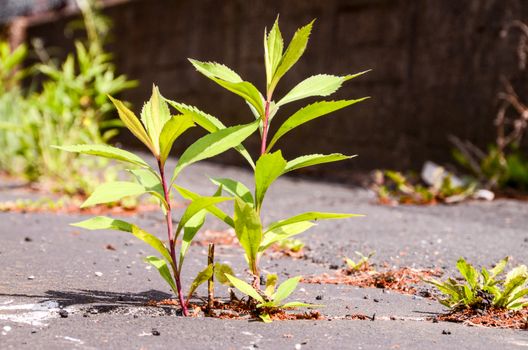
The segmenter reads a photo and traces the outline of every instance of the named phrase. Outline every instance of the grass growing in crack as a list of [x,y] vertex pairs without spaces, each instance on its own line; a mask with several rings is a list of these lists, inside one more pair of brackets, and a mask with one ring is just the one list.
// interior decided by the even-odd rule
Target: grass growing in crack
[[[222,279],[222,273],[231,270],[219,264],[214,269],[211,263],[198,274],[191,285],[187,300],[184,295],[181,280],[182,267],[189,247],[196,234],[205,222],[206,209],[212,205],[233,199],[229,197],[220,197],[220,191],[209,197],[196,195],[181,217],[176,228],[173,227],[171,189],[183,169],[196,162],[212,157],[238,145],[258,128],[258,121],[247,124],[222,129],[207,135],[199,139],[186,149],[180,157],[171,178],[167,175],[166,162],[176,139],[188,129],[194,126],[193,115],[186,113],[172,116],[167,104],[156,86],[153,86],[152,96],[144,106],[139,118],[120,101],[110,97],[118,111],[122,122],[150,151],[155,159],[157,167],[152,167],[140,157],[128,151],[105,145],[80,145],[56,146],[64,151],[88,154],[116,160],[134,166],[129,170],[134,176],[137,182],[117,181],[102,184],[88,197],[81,207],[88,207],[103,203],[115,202],[125,197],[147,194],[156,199],[165,217],[168,243],[168,247],[157,237],[133,224],[103,216],[95,217],[73,225],[91,230],[102,229],[110,229],[129,232],[155,249],[161,256],[149,256],[144,260],[156,268],[178,297],[184,316],[188,315],[188,305],[189,299],[196,288],[210,279],[215,269],[218,273],[217,279]],[[178,254],[176,245],[179,237],[182,241]]]
[[[367,99],[332,100],[315,102],[300,109],[285,120],[271,137],[270,126],[280,108],[292,102],[312,97],[329,96],[335,92],[347,81],[366,73],[340,76],[320,74],[309,77],[299,83],[284,96],[276,100],[274,92],[279,82],[301,57],[305,51],[314,21],[297,30],[285,51],[284,42],[277,19],[269,32],[264,32],[264,57],[266,81],[266,88],[263,94],[251,83],[242,79],[237,73],[224,65],[214,62],[202,62],[192,59],[190,61],[197,71],[217,84],[243,98],[257,122],[260,135],[260,155],[255,162],[250,154],[242,147],[237,148],[254,171],[254,191],[250,190],[246,185],[236,180],[223,178],[213,178],[212,182],[234,197],[234,212],[231,216],[215,207],[210,207],[209,211],[234,229],[237,237],[243,249],[253,281],[252,285],[255,290],[259,290],[260,286],[259,280],[260,276],[259,260],[264,252],[273,245],[306,231],[318,220],[350,218],[357,215],[344,213],[307,212],[264,225],[262,218],[263,204],[269,188],[279,177],[295,170],[314,165],[346,160],[355,157],[338,153],[304,155],[288,161],[283,156],[281,150],[273,151],[285,135],[301,125]],[[192,113],[197,123],[209,132],[213,132],[224,126],[219,120],[203,112],[180,103],[168,101],[171,105],[182,113]],[[180,193],[186,198],[194,200],[197,194],[179,188]]]

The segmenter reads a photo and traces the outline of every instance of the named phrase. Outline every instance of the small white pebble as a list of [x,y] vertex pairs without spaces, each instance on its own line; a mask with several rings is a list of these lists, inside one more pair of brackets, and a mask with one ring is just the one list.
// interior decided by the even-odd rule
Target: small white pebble
[[98,271],[96,271],[95,274],[95,276],[99,277],[103,276],[103,273]]
[[300,287],[299,292],[306,292],[306,289],[305,288],[301,288]]
[[3,331],[7,332],[11,331],[12,327],[8,326],[4,326],[3,329]]
[[297,343],[296,345],[295,343],[295,348],[296,350],[300,350],[302,346],[300,345],[302,344]]
[[153,266],[147,265],[145,268],[145,269],[150,270],[152,267]]
[[29,280],[34,280],[35,278],[35,276],[31,275],[26,278]]

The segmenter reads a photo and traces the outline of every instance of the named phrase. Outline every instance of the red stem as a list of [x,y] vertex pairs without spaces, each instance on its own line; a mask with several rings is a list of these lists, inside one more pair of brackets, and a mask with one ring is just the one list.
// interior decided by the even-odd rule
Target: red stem
[[266,152],[266,146],[268,133],[269,121],[269,116],[270,96],[268,96],[268,97],[265,104],[265,113],[263,123],[263,129],[261,145],[261,155],[264,155]]
[[162,185],[164,193],[164,197],[167,204],[166,217],[167,230],[170,248],[170,254],[173,261],[172,267],[177,289],[177,291],[179,302],[182,308],[183,314],[184,316],[188,316],[188,312],[186,303],[183,296],[180,278],[176,260],[175,244],[176,244],[174,235],[173,231],[173,227],[171,209],[170,192],[167,186],[164,169],[164,165],[158,160],[158,165],[160,173]]

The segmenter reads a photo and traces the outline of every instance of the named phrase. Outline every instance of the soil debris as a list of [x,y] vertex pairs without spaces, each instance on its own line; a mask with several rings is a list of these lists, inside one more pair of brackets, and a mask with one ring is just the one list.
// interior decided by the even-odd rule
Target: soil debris
[[341,284],[361,287],[364,288],[381,288],[395,291],[400,293],[413,295],[418,294],[417,285],[423,279],[440,276],[442,273],[438,270],[416,269],[404,267],[398,269],[381,272],[370,270],[351,273],[347,270],[342,269],[337,271],[332,275],[326,273],[319,275],[303,278],[301,282],[315,284]]
[[481,326],[493,328],[498,328],[521,329],[528,330],[528,307],[526,307],[521,310],[516,311],[498,308],[490,308],[485,310],[477,309],[466,309],[452,312],[442,315],[437,316],[436,319],[441,321],[461,323],[472,326]]

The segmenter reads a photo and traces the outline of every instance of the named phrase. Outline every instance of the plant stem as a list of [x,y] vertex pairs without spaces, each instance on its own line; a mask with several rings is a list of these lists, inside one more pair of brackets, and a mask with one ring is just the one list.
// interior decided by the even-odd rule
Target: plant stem
[[208,307],[207,305],[208,312],[211,316],[214,305],[214,254],[214,250],[215,246],[213,242],[209,244],[208,259],[208,265],[212,265],[213,271],[212,275],[208,281]]
[[261,145],[261,155],[265,154],[266,152],[266,146],[268,133],[269,123],[269,111],[271,96],[268,96],[268,97],[265,103],[265,113],[263,123],[263,129]]
[[178,268],[176,260],[175,244],[176,244],[174,235],[173,230],[172,215],[171,210],[170,191],[167,185],[164,169],[164,166],[159,159],[158,164],[161,180],[164,193],[164,197],[167,204],[166,217],[167,230],[170,248],[170,254],[173,261],[172,267],[177,289],[178,298],[181,306],[182,310],[184,316],[188,316],[187,306],[184,300]]

